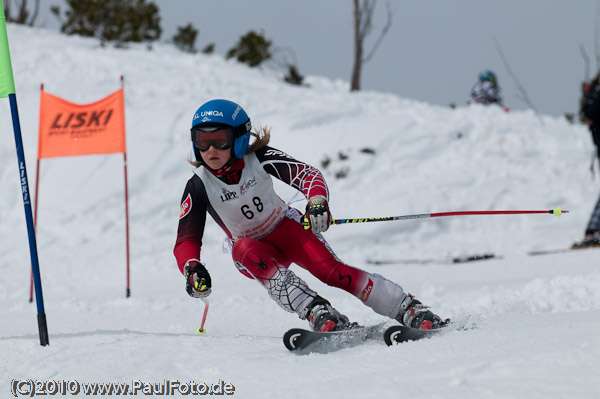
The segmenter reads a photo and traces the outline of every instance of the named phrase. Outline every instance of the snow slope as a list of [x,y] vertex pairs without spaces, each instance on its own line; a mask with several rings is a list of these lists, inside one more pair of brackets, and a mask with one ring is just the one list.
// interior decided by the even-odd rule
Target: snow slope
[[[274,72],[254,70],[216,56],[182,54],[168,45],[124,49],[100,48],[94,40],[63,36],[51,31],[8,25],[8,31],[30,183],[34,187],[40,84],[49,92],[77,103],[90,103],[118,89],[120,74],[125,77],[131,242],[131,298],[125,298],[125,267],[122,157],[116,155],[45,159],[41,164],[37,238],[50,341],[48,348],[39,346],[35,304],[29,304],[29,254],[8,101],[2,101],[0,157],[0,396],[9,397],[13,379],[95,382],[156,383],[172,380],[217,383],[220,379],[235,386],[234,398],[372,397],[377,398],[600,398],[600,343],[595,332],[600,326],[600,250],[531,257],[530,250],[568,246],[581,236],[598,195],[598,179],[590,179],[591,137],[584,126],[568,124],[564,119],[476,106],[448,109],[376,92],[348,93],[348,83],[310,75],[307,88],[285,85]],[[345,262],[383,275],[402,285],[444,317],[471,317],[480,328],[389,348],[378,341],[328,354],[297,356],[286,351],[280,337],[289,327],[306,327],[306,323],[278,308],[259,285],[238,274],[228,255],[220,251],[223,234],[213,222],[207,223],[203,256],[214,280],[206,337],[193,334],[201,321],[203,302],[189,298],[172,255],[181,193],[193,170],[186,161],[191,149],[188,134],[192,115],[199,105],[212,98],[227,98],[242,104],[255,124],[272,126],[272,145],[322,169],[330,186],[332,212],[336,218],[370,217],[463,210],[551,209],[557,206],[570,210],[568,215],[479,216],[334,226],[324,235]],[[295,266],[293,270],[352,319],[367,324],[383,320],[350,295],[326,286]],[[498,259],[462,264],[444,264],[444,258],[486,253],[496,253]],[[434,259],[440,262],[378,265],[367,262],[379,259]],[[277,183],[277,189],[286,202],[295,195],[292,189]]]

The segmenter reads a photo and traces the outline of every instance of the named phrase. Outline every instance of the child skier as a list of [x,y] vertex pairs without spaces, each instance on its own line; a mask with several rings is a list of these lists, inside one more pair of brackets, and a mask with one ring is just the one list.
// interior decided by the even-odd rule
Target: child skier
[[472,87],[469,100],[467,102],[468,104],[477,103],[485,105],[496,104],[503,107],[502,99],[496,76],[493,71],[487,70],[479,74],[477,83]]
[[[179,268],[186,278],[186,290],[191,297],[200,298],[210,295],[212,288],[210,273],[200,259],[200,254],[207,211],[233,242],[232,257],[235,265],[241,273],[264,286],[273,300],[286,311],[296,313],[302,320],[307,320],[314,331],[331,331],[348,329],[356,326],[289,269],[291,263],[297,264],[328,285],[343,289],[358,298],[377,313],[397,320],[406,326],[422,329],[436,329],[447,323],[398,285],[377,274],[373,274],[347,265],[338,259],[321,234],[328,229],[332,219],[328,204],[329,199],[328,188],[319,170],[267,145],[270,138],[270,128],[263,128],[251,133],[251,123],[246,113],[238,104],[225,100],[212,100],[202,105],[194,114],[191,131],[195,160],[190,162],[196,167],[184,190],[181,204],[178,231],[174,252]],[[304,216],[296,209],[288,206],[273,190],[272,175],[303,193],[308,202]],[[310,227],[305,228],[302,223],[306,219]]]

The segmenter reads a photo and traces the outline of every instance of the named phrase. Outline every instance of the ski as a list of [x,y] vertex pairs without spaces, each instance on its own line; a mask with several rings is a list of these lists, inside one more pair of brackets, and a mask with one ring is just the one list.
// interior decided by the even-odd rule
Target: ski
[[290,329],[284,334],[283,339],[284,344],[287,349],[298,354],[315,353],[326,353],[358,345],[368,340],[373,339],[380,340],[384,327],[385,323],[363,327],[359,327],[347,330],[328,332],[318,332],[297,328]]
[[367,260],[367,263],[377,265],[400,264],[451,264],[462,263],[486,260],[495,259],[500,259],[503,257],[490,253],[484,253],[486,254],[481,254],[462,256],[444,259],[425,258],[425,259],[403,259],[375,260],[371,259]]
[[411,341],[415,341],[436,336],[436,335],[451,331],[463,331],[475,329],[477,328],[477,320],[470,315],[452,321],[447,318],[447,323],[441,327],[436,329],[426,330],[417,329],[398,324],[386,328],[383,334],[384,342],[389,346],[400,343]]
[[424,330],[412,328],[401,325],[395,325],[387,328],[384,332],[384,336],[383,336],[385,343],[389,346],[400,343],[411,341],[415,341],[434,336],[440,333],[444,328],[435,329],[429,330]]
[[565,253],[575,251],[580,251],[590,249],[600,249],[600,245],[591,245],[587,246],[583,246],[566,248],[560,248],[550,249],[531,251],[527,253],[528,255],[535,256],[552,254]]

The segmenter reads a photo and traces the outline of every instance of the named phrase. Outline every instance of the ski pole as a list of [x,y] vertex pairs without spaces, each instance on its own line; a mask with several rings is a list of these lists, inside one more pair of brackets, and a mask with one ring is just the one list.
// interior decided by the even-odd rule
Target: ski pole
[[201,325],[196,331],[196,333],[200,335],[204,335],[206,334],[206,330],[204,328],[205,322],[206,320],[209,307],[209,303],[207,299],[205,298],[201,298],[205,305]]
[[[331,224],[344,224],[357,223],[378,222],[400,220],[409,220],[431,218],[438,217],[455,216],[478,215],[521,214],[550,214],[559,217],[564,213],[570,212],[557,207],[551,210],[510,210],[488,211],[468,211],[448,212],[394,216],[385,217],[365,218],[341,219],[333,219]],[[310,224],[307,218],[304,218],[303,223],[302,223],[305,229],[310,229]]]

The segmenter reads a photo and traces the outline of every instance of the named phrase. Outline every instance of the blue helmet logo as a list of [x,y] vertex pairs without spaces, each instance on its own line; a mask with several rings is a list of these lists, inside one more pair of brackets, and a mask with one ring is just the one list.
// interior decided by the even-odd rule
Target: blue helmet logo
[[[193,116],[192,125],[192,129],[201,125],[214,126],[226,126],[232,128],[235,138],[234,144],[232,147],[232,154],[235,158],[240,159],[246,154],[249,144],[251,125],[250,119],[241,106],[231,101],[220,99],[216,99],[207,102],[200,106]],[[198,161],[201,161],[201,157],[197,149],[194,146],[194,153]]]

